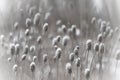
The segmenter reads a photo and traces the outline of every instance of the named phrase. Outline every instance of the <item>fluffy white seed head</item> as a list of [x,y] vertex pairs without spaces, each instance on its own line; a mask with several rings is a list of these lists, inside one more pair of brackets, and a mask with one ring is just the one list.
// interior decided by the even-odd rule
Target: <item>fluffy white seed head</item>
[[15,30],[18,29],[19,25],[19,23],[17,22],[14,23],[14,28]]
[[15,53],[15,44],[11,43],[10,46],[10,54],[13,56]]
[[4,35],[0,35],[1,46],[2,44],[3,46],[4,42],[5,38],[4,40],[5,36]]
[[72,25],[71,28],[72,33],[74,33],[75,35],[77,27],[76,25]]
[[21,58],[21,59],[23,62],[26,58],[27,57],[26,54],[23,54]]
[[30,18],[26,18],[26,24],[25,22],[26,26],[26,27],[30,27],[32,24],[32,20]]
[[99,43],[95,43],[94,45],[94,49],[97,53],[99,50]]
[[20,52],[20,44],[17,43],[15,46],[16,55],[18,55]]
[[63,33],[66,33],[67,29],[68,28],[64,25],[62,25],[61,28]]
[[48,23],[44,23],[43,27],[43,31],[46,32],[47,32],[48,28]]
[[92,40],[90,39],[89,38],[86,42],[86,48],[88,51],[91,50],[92,46]]
[[72,68],[71,63],[66,63],[66,70],[68,74],[71,74],[72,72]]
[[30,30],[28,29],[25,30],[25,34],[27,37],[30,33]]
[[76,36],[80,36],[80,32],[81,33],[79,28],[76,28],[76,33],[75,34]]
[[13,71],[16,72],[17,72],[18,66],[16,63],[13,67]]
[[34,52],[36,48],[35,45],[31,45],[30,48],[30,52]]
[[58,42],[60,42],[61,38],[61,36],[60,35],[56,36],[57,43]]
[[99,47],[99,51],[102,55],[105,51],[105,47],[104,43],[100,43]]
[[67,46],[68,42],[70,38],[70,37],[66,35],[67,36],[64,36],[62,40],[62,44],[63,46]]
[[100,29],[101,34],[102,33],[106,31],[106,22],[104,21],[102,21]]
[[23,53],[26,54],[28,54],[29,49],[28,45],[25,45]]
[[90,69],[88,68],[86,69],[85,70],[85,76],[88,80],[90,77]]
[[98,33],[97,41],[101,43],[103,39],[101,32],[99,35]]
[[58,48],[58,46],[56,45],[54,47],[56,51]]
[[57,36],[54,38],[53,37],[52,44],[53,46],[57,45],[60,41],[61,40],[61,36],[59,35]]
[[79,54],[79,46],[77,45],[74,49],[74,51],[73,51],[77,57]]
[[31,62],[30,67],[31,72],[34,72],[35,70],[35,66],[36,66],[35,62]]
[[34,18],[33,22],[35,26],[38,26],[40,22],[40,13],[36,13],[34,17]]
[[61,48],[57,48],[55,53],[56,59],[60,59],[61,58],[62,50]]
[[33,61],[35,62],[37,60],[37,56],[33,56]]
[[13,37],[13,33],[11,31],[9,34],[9,38],[12,39]]
[[3,35],[4,34],[0,35],[0,40],[3,41],[4,41],[5,36]]
[[47,57],[48,57],[46,53],[45,55],[44,53],[43,58],[44,63],[47,62]]
[[43,37],[39,36],[37,38],[37,42],[39,45],[42,41],[42,38]]
[[29,11],[29,15],[32,16],[34,15],[36,8],[35,6],[31,7],[30,7]]
[[75,61],[76,66],[79,67],[80,67],[80,58],[78,57]]
[[73,62],[75,57],[74,58],[75,54],[74,53],[70,53],[69,55],[69,59],[72,63]]
[[52,13],[48,12],[45,14],[44,20],[47,21],[49,18],[51,14]]
[[57,20],[56,23],[57,26],[61,26],[59,25],[63,22],[61,20]]
[[108,36],[110,32],[111,28],[112,27],[108,26],[106,28],[106,36]]
[[55,38],[53,38],[52,43],[53,46],[57,45],[58,43],[57,39]]
[[8,60],[10,63],[12,59],[11,58],[10,56],[8,59]]
[[94,22],[95,24],[96,18],[96,17],[93,17],[91,20],[92,25]]

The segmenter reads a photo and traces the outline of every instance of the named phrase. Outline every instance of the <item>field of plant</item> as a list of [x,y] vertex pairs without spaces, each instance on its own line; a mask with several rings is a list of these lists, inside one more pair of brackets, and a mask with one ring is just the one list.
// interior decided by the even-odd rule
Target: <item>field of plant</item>
[[[120,28],[118,24],[117,27],[113,27],[113,25],[109,15],[107,11],[105,12],[108,8],[104,9],[102,14],[98,14],[100,9],[90,8],[92,4],[89,0],[75,0],[77,1],[69,0],[71,1],[65,0],[28,0],[22,0],[17,2],[17,6],[13,5],[11,10],[11,14],[5,19],[6,23],[3,28],[4,30],[3,32],[1,28],[0,43],[0,48],[1,52],[0,56],[0,80],[120,80],[116,76],[118,73],[119,68],[120,52],[119,43],[120,45],[120,38],[119,36],[120,32]],[[83,4],[79,3],[83,1]],[[104,7],[107,5],[103,5]],[[91,11],[96,10],[93,12]]]

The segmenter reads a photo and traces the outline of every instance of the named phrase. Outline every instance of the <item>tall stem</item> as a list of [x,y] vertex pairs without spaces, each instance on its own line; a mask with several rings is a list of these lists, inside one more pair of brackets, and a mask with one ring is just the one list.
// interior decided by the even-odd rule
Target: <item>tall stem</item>
[[86,65],[88,68],[88,61],[89,53],[89,49],[88,52],[86,55],[87,55],[87,59],[85,60],[87,60]]
[[118,62],[118,60],[117,60],[115,68],[115,75],[116,73]]

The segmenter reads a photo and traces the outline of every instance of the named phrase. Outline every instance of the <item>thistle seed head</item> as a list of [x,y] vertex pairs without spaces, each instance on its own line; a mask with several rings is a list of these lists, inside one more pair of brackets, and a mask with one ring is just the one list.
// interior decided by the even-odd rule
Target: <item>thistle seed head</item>
[[92,46],[92,40],[90,39],[89,38],[86,42],[86,48],[88,51],[91,50]]
[[66,70],[68,74],[71,74],[72,72],[72,68],[71,63],[66,63]]
[[46,53],[45,55],[44,53],[43,58],[44,63],[48,62],[47,61],[47,57],[48,57]]
[[36,66],[35,62],[31,62],[30,67],[31,72],[34,72],[35,70],[35,66]]

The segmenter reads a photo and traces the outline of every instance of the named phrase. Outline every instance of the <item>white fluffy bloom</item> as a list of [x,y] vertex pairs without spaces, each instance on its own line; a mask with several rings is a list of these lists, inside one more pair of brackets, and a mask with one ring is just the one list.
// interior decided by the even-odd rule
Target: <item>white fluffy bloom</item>
[[8,61],[11,62],[11,57],[10,58],[9,56]]
[[40,13],[36,13],[34,17],[33,24],[36,26],[38,26],[40,22]]
[[77,34],[76,33],[77,26],[76,25],[72,25],[71,28],[71,29],[73,33],[73,34]]
[[86,42],[86,48],[87,50],[91,50],[92,46],[92,40],[90,39],[89,38]]
[[23,62],[26,58],[26,54],[23,54],[21,58],[21,59]]
[[100,44],[96,43],[94,45],[94,49],[97,53],[99,50],[99,45]]
[[60,42],[61,38],[61,36],[60,35],[56,36],[57,43],[58,42]]
[[44,20],[47,21],[49,18],[51,14],[52,13],[48,12],[45,14]]
[[98,35],[97,40],[98,42],[102,42],[103,38],[101,33],[99,34]]
[[14,28],[15,30],[18,29],[19,25],[19,23],[17,22],[14,23]]
[[101,34],[102,33],[106,31],[106,22],[104,21],[102,21],[100,29]]
[[36,66],[35,62],[31,62],[30,67],[31,72],[34,72],[35,70],[35,66]]
[[10,54],[13,55],[15,54],[15,44],[11,43],[10,46]]
[[74,49],[74,51],[73,51],[77,57],[79,54],[79,46],[77,45]]
[[31,45],[30,48],[30,52],[34,52],[36,48],[35,45]]
[[86,69],[85,70],[85,76],[88,80],[90,77],[90,69],[88,68]]
[[26,27],[30,27],[32,24],[32,20],[30,18],[26,18]]
[[30,30],[28,29],[25,30],[25,34],[27,37],[30,33]]
[[55,53],[56,59],[60,59],[62,51],[62,49],[61,48],[57,48]]
[[35,62],[37,60],[37,56],[33,56],[33,61]]
[[29,49],[28,45],[25,45],[23,53],[26,54],[28,54]]
[[62,45],[65,46],[66,46],[70,38],[68,35],[65,35],[62,40]]
[[72,72],[72,68],[71,63],[66,63],[66,70],[70,75]]
[[46,53],[45,55],[44,53],[43,58],[44,63],[47,62],[47,57],[48,57]]
[[69,59],[72,63],[74,60],[74,56],[75,54],[74,53],[70,53],[69,55]]
[[78,57],[75,61],[76,66],[79,67],[80,67],[80,58]]
[[11,32],[10,31],[9,36],[10,39],[13,38],[13,33]]
[[93,17],[91,20],[92,25],[94,22],[95,24],[96,18],[96,17]]
[[63,33],[64,33],[68,30],[67,29],[66,25],[62,25],[61,28]]
[[42,41],[42,38],[43,37],[39,36],[37,38],[37,42],[39,45]]
[[13,71],[16,72],[18,68],[18,65],[16,63],[13,67]]
[[20,44],[17,43],[15,46],[16,55],[18,55],[20,52]]
[[44,23],[43,27],[43,31],[46,32],[47,32],[48,28],[48,23]]
[[57,27],[58,26],[63,22],[61,20],[57,20],[56,23]]
[[58,43],[57,39],[55,38],[53,38],[52,43],[53,46],[57,45]]

